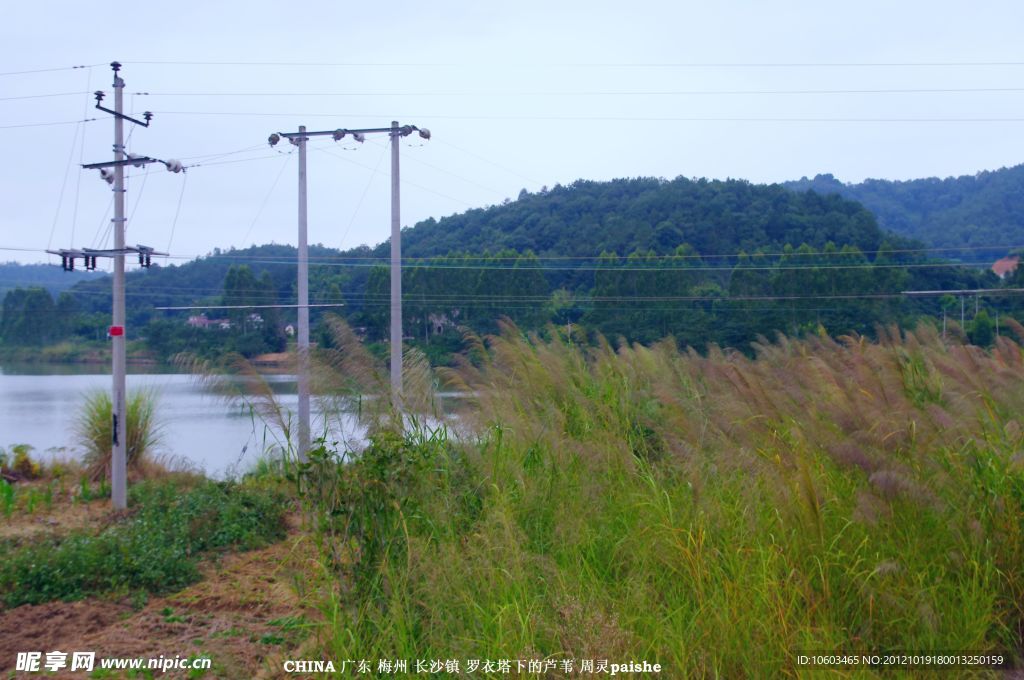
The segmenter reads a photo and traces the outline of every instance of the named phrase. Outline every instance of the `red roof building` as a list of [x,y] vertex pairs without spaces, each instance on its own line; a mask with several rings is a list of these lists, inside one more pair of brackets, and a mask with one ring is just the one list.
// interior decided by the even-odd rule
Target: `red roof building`
[[1015,271],[1019,263],[1019,256],[1000,258],[992,265],[991,269],[1000,279],[1004,279]]

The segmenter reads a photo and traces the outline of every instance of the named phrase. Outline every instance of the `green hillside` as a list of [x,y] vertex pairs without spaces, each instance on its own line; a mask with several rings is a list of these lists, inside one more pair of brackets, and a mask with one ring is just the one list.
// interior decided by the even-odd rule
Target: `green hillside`
[[[460,343],[459,325],[484,333],[496,332],[499,318],[508,317],[524,329],[535,330],[552,323],[584,334],[592,332],[648,343],[672,334],[682,343],[704,348],[712,342],[746,349],[759,334],[816,332],[872,334],[877,324],[910,323],[920,315],[942,315],[938,300],[907,301],[902,290],[986,287],[998,284],[986,271],[925,258],[919,243],[884,231],[864,206],[838,195],[730,180],[637,178],[603,182],[581,181],[532,194],[524,191],[516,201],[420,223],[403,231],[405,332],[439,358]],[[128,276],[128,335],[145,340],[159,356],[187,349],[211,355],[231,351],[253,354],[284,349],[284,326],[295,321],[294,309],[240,311],[208,310],[218,329],[190,327],[186,322],[203,305],[266,305],[295,303],[296,252],[293,246],[267,245],[238,250],[217,251],[189,263],[131,271]],[[388,243],[343,252],[317,245],[310,248],[310,299],[313,304],[337,306],[312,309],[314,325],[329,311],[339,312],[371,342],[387,340],[389,287]],[[95,339],[110,308],[110,280],[106,277],[77,284],[72,290],[75,312],[91,320],[86,324],[66,323],[64,328]],[[46,305],[18,299],[8,306],[5,342],[31,336],[16,329],[32,327],[31,312]],[[988,311],[1009,312],[1011,306],[1002,300]],[[166,311],[158,307],[197,306],[194,310]]]
[[403,252],[411,256],[434,256],[456,251],[479,253],[509,248],[519,251],[532,250],[539,255],[594,256],[606,251],[627,254],[638,250],[667,255],[684,242],[703,255],[714,257],[765,248],[779,249],[787,243],[822,248],[828,242],[854,245],[864,251],[876,251],[885,237],[870,213],[855,202],[818,194],[792,192],[779,185],[759,185],[740,180],[679,179],[667,180],[653,178],[619,179],[608,182],[580,181],[537,193],[520,192],[518,200],[506,204],[422,222],[403,236]]
[[882,228],[903,236],[921,241],[932,247],[951,249],[944,254],[968,261],[993,260],[1004,255],[1010,247],[1024,245],[1024,164],[1013,167],[945,179],[933,178],[899,181],[869,179],[857,184],[845,184],[829,174],[787,183],[786,187],[798,191],[812,190],[822,194],[836,194],[861,203],[875,215]]
[[51,295],[55,296],[80,282],[104,277],[102,273],[79,270],[72,272],[64,272],[59,266],[44,264],[22,264],[15,262],[0,263],[0,300],[9,291],[16,288],[41,287],[46,289]]

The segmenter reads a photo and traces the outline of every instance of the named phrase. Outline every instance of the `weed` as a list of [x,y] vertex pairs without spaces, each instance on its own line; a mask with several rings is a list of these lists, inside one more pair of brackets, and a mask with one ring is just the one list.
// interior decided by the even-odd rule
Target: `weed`
[[280,645],[285,642],[285,638],[279,635],[275,634],[265,634],[259,638],[259,643],[267,645]]
[[15,490],[13,485],[0,477],[0,511],[2,511],[5,517],[9,518],[13,511],[15,500]]
[[31,452],[34,448],[25,444],[11,446],[12,459],[11,464],[11,469],[13,473],[22,479],[36,479],[41,475],[42,471],[41,465],[36,461],[31,458]]
[[27,514],[32,515],[34,514],[37,505],[39,501],[40,495],[37,489],[31,487],[25,495],[25,510]]

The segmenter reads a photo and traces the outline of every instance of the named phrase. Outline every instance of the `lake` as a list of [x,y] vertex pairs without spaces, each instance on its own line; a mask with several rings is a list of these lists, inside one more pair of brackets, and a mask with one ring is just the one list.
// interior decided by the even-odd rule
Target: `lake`
[[[191,375],[168,372],[147,366],[130,368],[127,380],[129,393],[137,389],[152,389],[157,399],[157,418],[161,426],[160,452],[184,459],[210,476],[220,478],[250,469],[267,445],[275,442],[274,433],[252,414],[246,404],[232,403],[203,386]],[[0,365],[0,447],[6,448],[13,444],[29,444],[35,448],[35,455],[44,460],[57,456],[77,457],[83,448],[74,440],[75,422],[85,395],[93,391],[111,391],[111,377],[98,366],[25,364],[21,365]],[[294,414],[297,404],[295,377],[286,375],[266,375],[279,401]],[[352,415],[332,418],[332,439],[362,442],[364,431]],[[314,412],[318,421],[323,421],[314,399]],[[314,436],[324,427],[313,423]]]

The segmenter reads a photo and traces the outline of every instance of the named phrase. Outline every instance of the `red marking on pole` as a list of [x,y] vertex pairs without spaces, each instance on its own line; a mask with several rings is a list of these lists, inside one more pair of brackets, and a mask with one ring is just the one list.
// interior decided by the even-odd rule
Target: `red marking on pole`
[[109,336],[114,337],[124,336],[124,326],[110,326],[108,332]]

